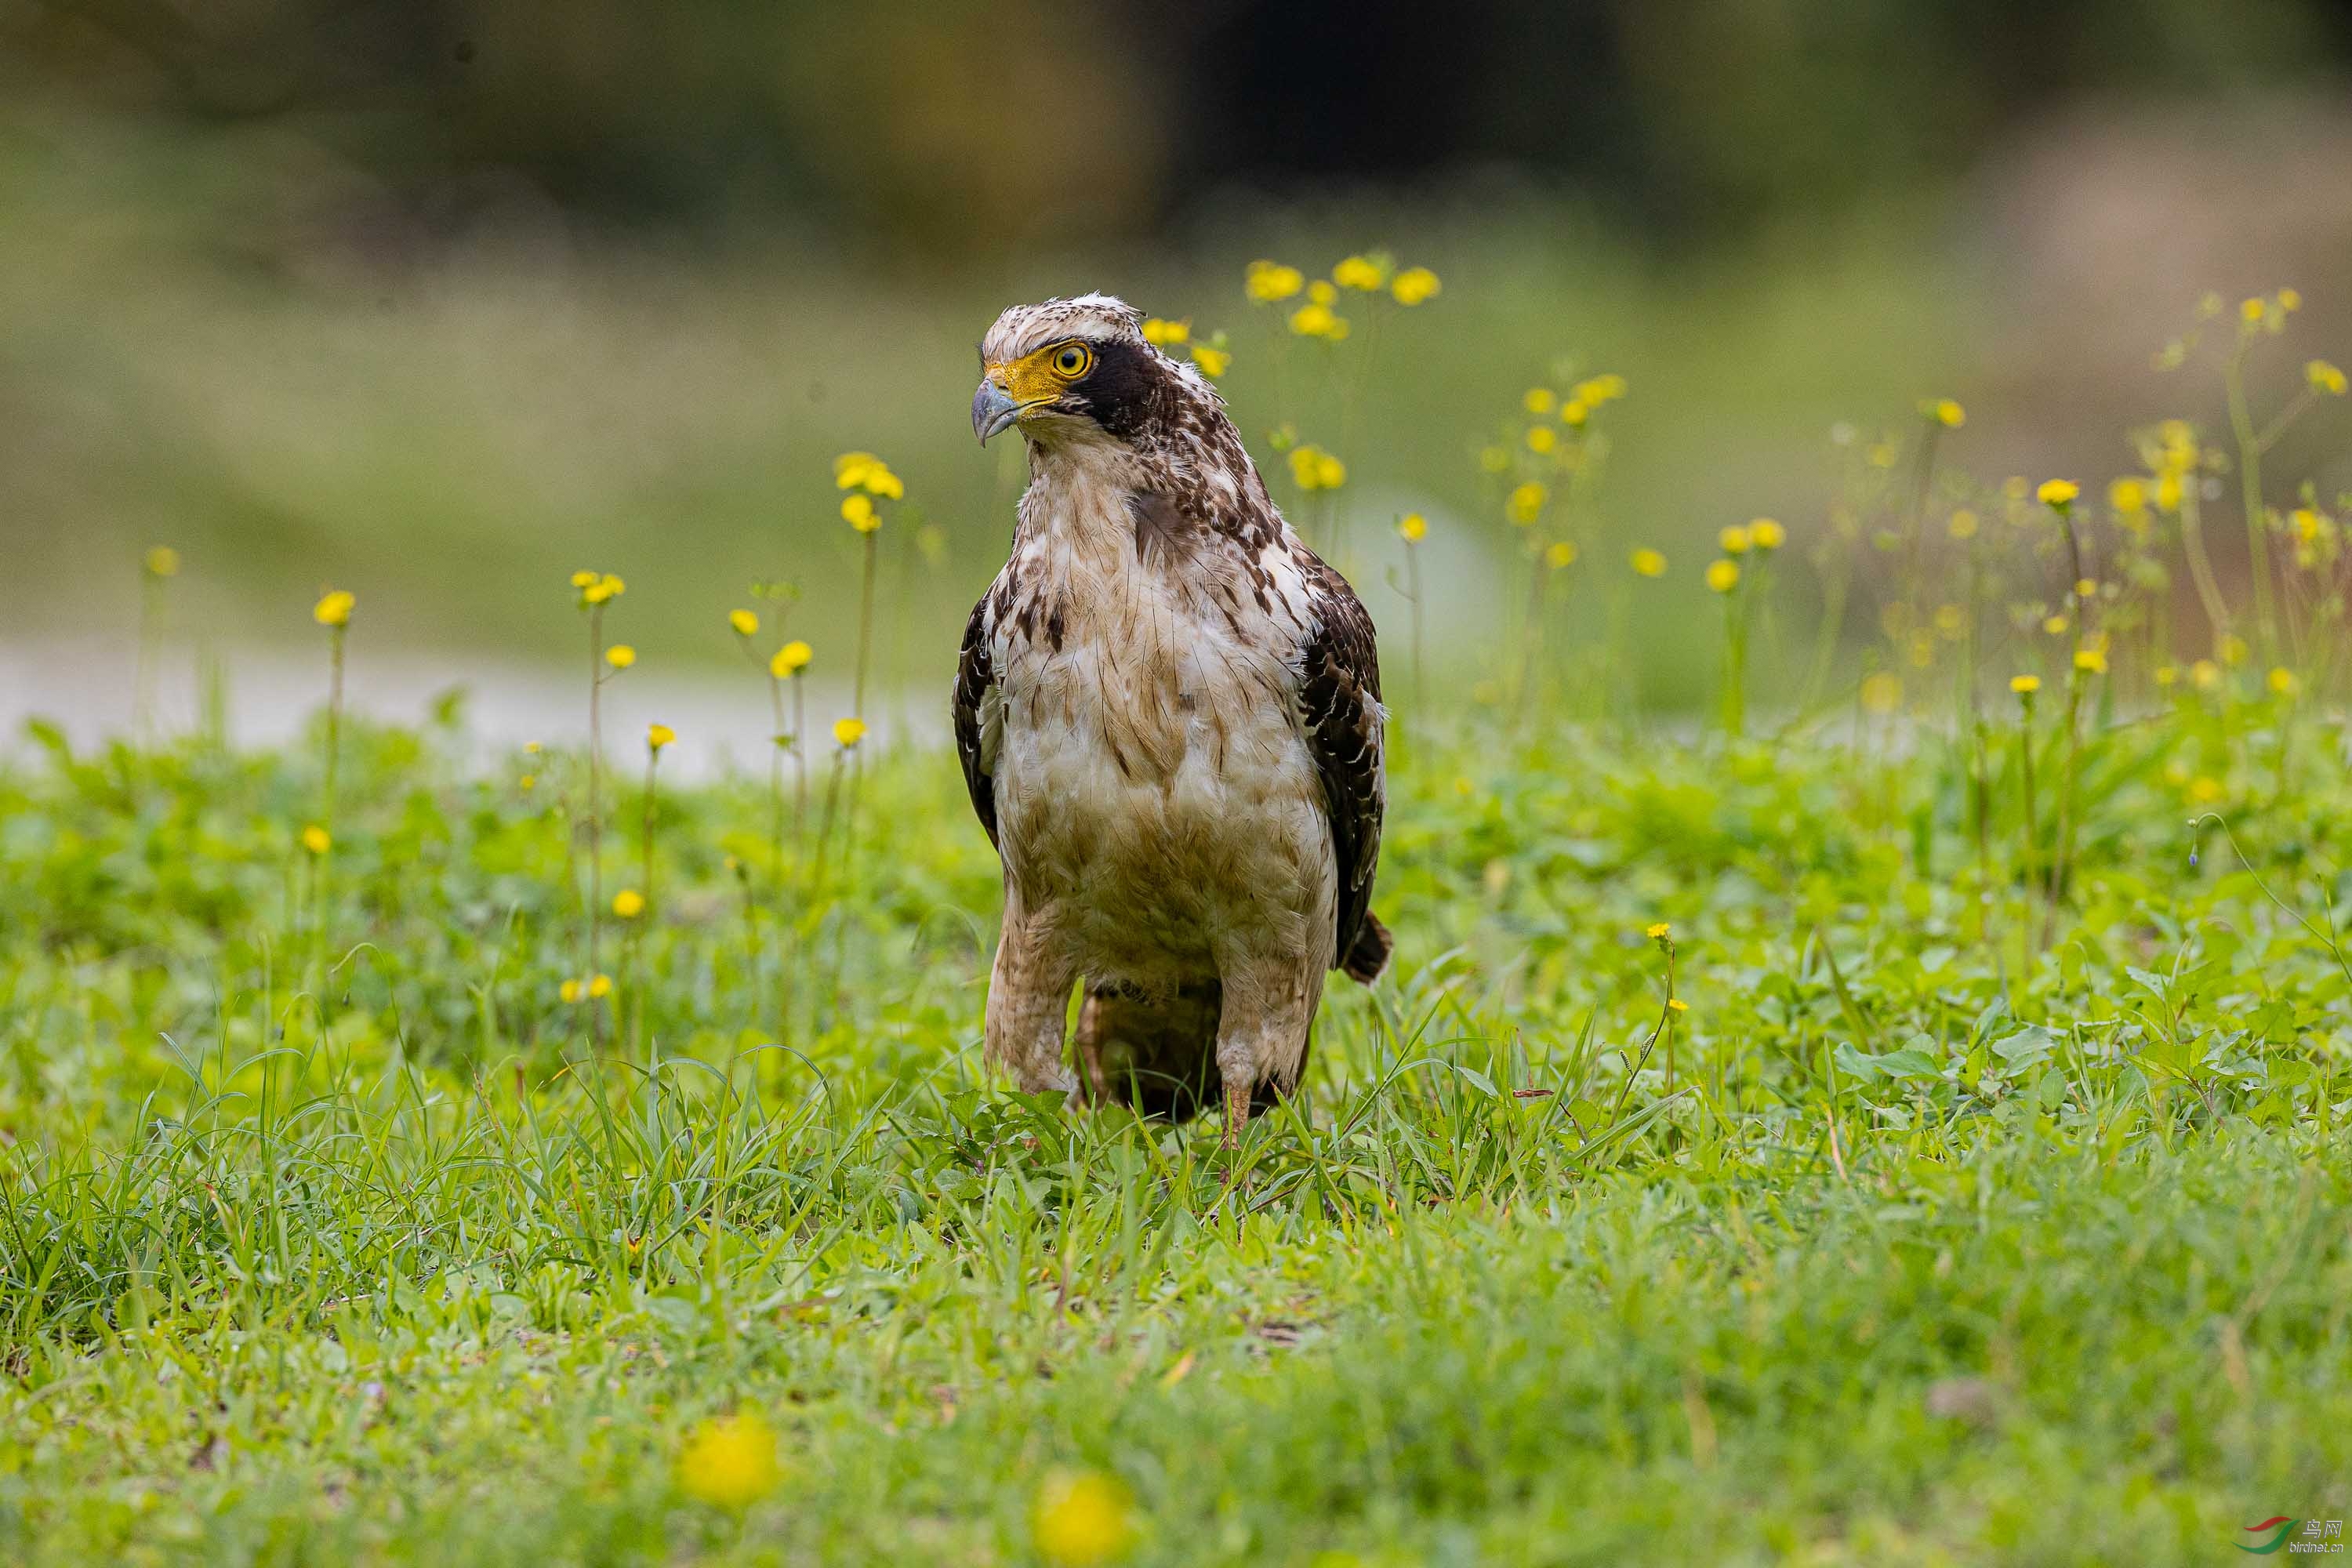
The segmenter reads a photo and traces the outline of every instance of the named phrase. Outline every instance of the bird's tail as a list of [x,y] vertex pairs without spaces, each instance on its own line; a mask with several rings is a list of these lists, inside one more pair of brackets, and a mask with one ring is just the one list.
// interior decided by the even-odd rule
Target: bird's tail
[[1393,942],[1391,933],[1370,910],[1366,909],[1361,926],[1339,966],[1350,977],[1363,984],[1370,984],[1384,969],[1391,953]]
[[[1129,1105],[1140,1115],[1182,1122],[1222,1102],[1223,1079],[1215,1052],[1223,989],[1215,979],[1183,984],[1173,995],[1152,997],[1119,985],[1090,986],[1076,1023],[1076,1042],[1083,1087],[1094,1102]],[[1271,1085],[1256,1085],[1253,1089],[1252,1112],[1268,1110],[1275,1101]]]

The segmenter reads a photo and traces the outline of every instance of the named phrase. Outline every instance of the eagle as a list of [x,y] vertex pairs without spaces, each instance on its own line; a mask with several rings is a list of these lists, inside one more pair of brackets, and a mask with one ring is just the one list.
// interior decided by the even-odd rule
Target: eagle
[[[983,1056],[1029,1092],[1055,1092],[1184,1121],[1221,1097],[1228,1148],[1249,1117],[1297,1083],[1329,969],[1369,984],[1385,966],[1392,941],[1370,907],[1385,806],[1383,710],[1373,624],[1350,585],[1288,528],[1213,386],[1195,365],[1174,360],[1145,339],[1140,312],[1113,297],[1094,293],[1006,310],[983,337],[971,424],[980,441],[1017,427],[1030,470],[1007,561],[965,626],[952,700],[953,731],[972,805],[1002,859],[1004,909],[986,1007]],[[1066,1010],[1078,981],[1085,986],[1076,1032],[1077,1071],[1066,1063]]]

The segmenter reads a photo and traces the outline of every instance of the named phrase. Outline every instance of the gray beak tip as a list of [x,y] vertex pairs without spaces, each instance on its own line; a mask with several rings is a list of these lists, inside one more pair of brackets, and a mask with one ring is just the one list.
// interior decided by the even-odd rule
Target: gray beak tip
[[976,437],[982,445],[1015,421],[1021,410],[1020,405],[992,380],[984,378],[975,394],[971,407],[972,426]]

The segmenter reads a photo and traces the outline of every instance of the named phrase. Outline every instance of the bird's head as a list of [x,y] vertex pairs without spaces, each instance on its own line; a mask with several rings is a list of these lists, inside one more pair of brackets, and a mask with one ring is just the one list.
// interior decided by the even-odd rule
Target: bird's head
[[1032,442],[1049,444],[1098,433],[1127,440],[1167,410],[1183,372],[1143,339],[1140,312],[1112,297],[1094,294],[1006,310],[979,345],[983,373],[971,408],[974,432],[982,442],[1016,424]]

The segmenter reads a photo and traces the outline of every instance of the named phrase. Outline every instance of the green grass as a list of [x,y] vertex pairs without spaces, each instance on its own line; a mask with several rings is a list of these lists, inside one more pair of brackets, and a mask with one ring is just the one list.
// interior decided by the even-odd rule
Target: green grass
[[[1821,730],[1745,742],[1483,717],[1401,748],[1379,903],[1400,958],[1376,989],[1335,988],[1302,1097],[1223,1155],[1213,1121],[1177,1131],[1013,1096],[976,1061],[996,868],[943,755],[873,759],[848,854],[774,867],[757,781],[663,793],[655,910],[604,952],[618,1004],[602,1057],[560,983],[583,973],[578,757],[460,764],[449,736],[346,726],[334,852],[314,863],[296,845],[320,788],[319,752],[235,756],[198,740],[26,759],[0,771],[0,1550],[5,1562],[1032,1562],[1037,1488],[1057,1468],[1108,1473],[1132,1496],[1133,1563],[2211,1562],[2254,1520],[2344,1516],[2352,1499],[2352,984],[2338,935],[2351,809],[2337,722],[2238,682],[2089,732],[2075,869],[2053,916],[2023,875],[2014,733],[1994,735],[1993,858],[1981,867],[1966,811],[1966,755],[1924,724],[1850,744]],[[740,1514],[693,1500],[677,1456],[701,1420],[748,1408],[779,1435],[782,1480]],[[625,784],[609,814],[607,888],[636,880],[641,802]],[[1667,955],[1643,928],[1672,921],[1678,1022],[1660,1038]],[[2184,757],[2231,827],[2189,829]]]

